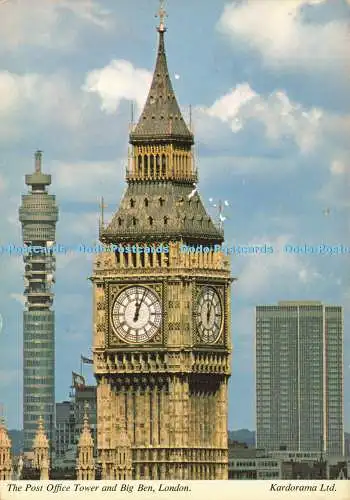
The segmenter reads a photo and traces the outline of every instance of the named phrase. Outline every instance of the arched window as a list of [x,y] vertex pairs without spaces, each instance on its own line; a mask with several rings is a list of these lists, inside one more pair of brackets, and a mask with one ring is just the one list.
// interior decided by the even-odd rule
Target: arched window
[[159,203],[161,207],[164,205],[164,201],[166,201],[162,198],[159,198]]
[[131,199],[130,200],[130,208],[134,208],[135,204],[135,200]]
[[138,173],[140,174],[142,171],[142,157],[140,154],[138,157]]
[[156,156],[156,175],[158,179],[160,176],[160,167],[161,169],[160,161],[160,157],[158,153]]
[[153,225],[153,218],[151,217],[149,217],[149,224],[152,225]]
[[166,155],[164,154],[162,154],[162,176],[166,177]]
[[154,155],[151,155],[150,158],[150,177],[154,177]]
[[164,218],[164,225],[167,225],[168,221],[168,217],[166,215]]
[[136,226],[137,221],[135,217],[133,217],[132,222],[133,226]]
[[148,156],[146,155],[144,155],[144,173],[145,177],[148,177],[149,176],[148,167]]
[[131,258],[132,263],[132,267],[136,267],[136,253],[131,253],[131,256],[132,260]]
[[118,226],[121,226],[122,224],[122,220],[119,216],[118,221]]
[[149,203],[147,197],[146,199],[145,197],[144,202],[145,207],[148,207]]

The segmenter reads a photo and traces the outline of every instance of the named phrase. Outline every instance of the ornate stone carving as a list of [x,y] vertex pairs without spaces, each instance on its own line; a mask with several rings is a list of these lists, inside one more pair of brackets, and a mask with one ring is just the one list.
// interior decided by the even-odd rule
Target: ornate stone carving
[[[137,254],[101,255],[101,266],[94,271],[94,278],[102,283],[104,296],[96,289],[96,317],[95,340],[104,330],[106,343],[104,352],[96,354],[95,370],[98,376],[98,416],[99,448],[104,479],[130,479],[132,458],[133,478],[169,480],[179,479],[226,479],[227,461],[222,451],[228,445],[224,443],[227,412],[226,379],[229,372],[229,339],[225,346],[220,339],[216,345],[206,346],[198,345],[195,317],[195,306],[198,294],[204,285],[209,285],[218,289],[225,311],[225,326],[229,319],[229,296],[222,291],[229,281],[229,267],[224,267],[221,256],[210,254],[187,254],[181,251],[181,245],[197,241],[210,245],[222,242],[223,234],[207,215],[198,194],[189,199],[196,174],[193,170],[193,156],[191,150],[191,135],[184,141],[174,134],[182,119],[180,114],[176,117],[153,118],[147,109],[144,113],[145,123],[132,134],[127,189],[120,206],[109,225],[101,229],[100,238],[104,243],[144,246],[168,245],[168,254]],[[136,285],[148,287],[158,294],[162,307],[162,324],[152,339],[142,344],[122,342],[114,333],[110,323],[113,304],[122,290]],[[168,79],[162,34],[154,82],[162,81],[167,87]],[[129,320],[137,324],[140,318],[138,300],[142,301],[142,295],[131,301],[127,313]],[[151,84],[156,93],[148,98],[158,100],[158,109],[175,103],[158,93],[159,86]],[[127,465],[119,450],[126,453]],[[152,135],[146,139],[145,130]],[[167,182],[169,178],[181,182]],[[120,309],[127,308],[127,300]]]

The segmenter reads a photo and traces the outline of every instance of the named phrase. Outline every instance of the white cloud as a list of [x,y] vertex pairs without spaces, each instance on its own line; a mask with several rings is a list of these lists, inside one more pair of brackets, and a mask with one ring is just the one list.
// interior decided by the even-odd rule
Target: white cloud
[[322,275],[316,271],[315,270],[311,270],[307,268],[302,268],[298,273],[298,277],[301,282],[306,284],[312,282],[316,279],[323,279]]
[[[71,130],[76,128],[81,124],[83,107],[82,95],[77,97],[64,75],[42,75],[34,73],[21,75],[3,71],[0,75],[0,93],[2,97],[0,101],[0,141],[7,142],[11,139],[18,139],[28,133],[28,121],[34,126],[58,123]],[[80,96],[80,102],[77,101]]]
[[121,60],[113,60],[109,65],[101,69],[96,69],[92,71],[87,75],[85,84],[83,90],[97,94],[101,100],[101,109],[107,113],[114,113],[122,100],[136,101],[139,109],[143,107],[151,83],[152,73],[146,70],[135,68],[129,61]]
[[73,237],[75,242],[80,243],[85,243],[90,246],[97,238],[98,232],[99,210],[97,203],[95,212],[76,214],[78,213],[63,213],[62,216],[68,228],[64,231],[66,239],[68,237],[70,241],[65,241],[61,243],[69,244],[73,243]]
[[277,294],[283,292],[286,288],[286,283],[288,283],[287,289],[294,287],[320,279],[321,275],[315,270],[308,266],[303,257],[292,253],[286,253],[283,248],[290,240],[289,236],[285,235],[279,237],[274,240],[270,238],[255,238],[251,243],[251,245],[263,244],[272,245],[274,249],[273,254],[258,254],[244,257],[243,267],[236,285],[238,296],[245,298],[251,298],[255,300],[263,300],[264,296],[273,292]]
[[[350,168],[348,162],[338,159],[334,159],[331,163],[329,169],[329,177],[319,192],[317,193],[316,198],[323,202],[325,204],[332,210],[334,208],[338,208],[342,209],[345,208],[349,209],[350,207],[349,197],[350,181]],[[343,239],[348,233],[348,232],[344,234]]]
[[125,177],[125,170],[126,160],[119,158],[114,161],[104,162],[88,162],[74,163],[54,162],[51,166],[55,181],[55,192],[60,201],[94,203],[96,204],[96,214],[98,209],[102,194],[105,198],[105,202],[108,203],[110,199],[117,203],[117,197],[121,191],[123,182]]
[[24,295],[16,293],[12,293],[11,292],[10,297],[18,302],[23,306],[25,305],[26,299],[24,296]]
[[75,14],[78,19],[82,19],[90,23],[105,29],[111,28],[111,23],[110,12],[102,7],[99,3],[93,0],[80,0],[76,1],[68,0],[62,0],[56,3],[56,8],[63,10],[68,10]]
[[315,148],[324,112],[317,108],[305,109],[300,104],[292,102],[284,91],[278,90],[265,97],[258,94],[252,89],[248,83],[243,83],[238,85],[228,93],[216,100],[210,108],[199,108],[203,113],[210,117],[215,117],[228,124],[234,133],[241,131],[248,122],[254,120],[263,124],[267,137],[271,142],[275,143],[285,138],[293,138],[302,153],[308,153]]
[[[1,5],[0,22],[0,31],[1,49],[15,49],[21,46],[33,45],[52,49],[65,48],[73,49],[80,26],[79,21],[95,25],[101,28],[108,28],[111,24],[109,13],[100,6],[98,2],[91,0],[13,0]],[[72,15],[72,20],[65,17],[67,13]]]
[[312,70],[318,66],[322,68],[337,65],[345,75],[349,64],[348,51],[350,40],[349,32],[346,20],[330,21],[324,24],[315,24],[305,21],[302,16],[302,7],[326,3],[325,0],[290,0],[286,1],[266,0],[247,0],[239,3],[231,3],[226,5],[218,25],[219,30],[230,37],[233,42],[238,39],[242,40],[261,53],[265,63],[279,69],[283,67],[297,67],[302,65],[306,70]]
[[248,83],[242,83],[244,84],[239,84],[229,93],[225,95],[216,101],[207,111],[210,117],[211,116],[217,117],[224,121],[229,121],[233,119],[231,118],[237,117],[241,108],[255,97],[258,95],[253,91]]
[[[63,254],[65,253],[58,253],[56,257],[56,269],[59,270],[63,269],[68,266],[74,261],[78,258],[77,254],[71,253]],[[58,241],[58,243],[66,244],[69,242]]]
[[331,174],[336,175],[341,175],[347,172],[350,173],[350,169],[348,165],[347,165],[343,162],[339,160],[333,160],[331,164],[330,169]]

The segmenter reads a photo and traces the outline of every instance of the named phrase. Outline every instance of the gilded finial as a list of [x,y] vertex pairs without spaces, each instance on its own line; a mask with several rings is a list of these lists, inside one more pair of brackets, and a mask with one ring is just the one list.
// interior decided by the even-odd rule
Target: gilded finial
[[35,172],[39,173],[40,171],[41,173],[42,157],[42,151],[38,150],[37,150],[35,154]]
[[160,20],[158,28],[157,28],[159,32],[165,32],[166,30],[165,23],[165,19],[167,16],[167,14],[165,10],[165,0],[160,0],[160,7],[158,12],[155,17],[159,17],[159,21]]

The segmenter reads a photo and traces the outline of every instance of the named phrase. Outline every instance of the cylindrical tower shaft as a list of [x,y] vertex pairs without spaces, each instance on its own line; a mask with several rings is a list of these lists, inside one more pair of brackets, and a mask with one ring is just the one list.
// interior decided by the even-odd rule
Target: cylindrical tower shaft
[[25,267],[24,279],[25,283],[24,293],[26,300],[23,322],[23,408],[24,452],[32,449],[38,420],[41,415],[44,419],[45,431],[51,446],[54,441],[53,430],[50,422],[54,421],[55,399],[55,380],[54,376],[55,364],[54,312],[51,308],[53,303],[52,286],[54,282],[55,260],[52,249],[55,240],[56,224],[58,217],[58,209],[55,202],[55,196],[48,194],[47,188],[51,183],[51,175],[44,174],[41,169],[42,155],[41,151],[36,151],[35,156],[35,173],[25,176],[25,182],[30,188],[29,193],[22,196],[22,204],[19,210],[19,219],[22,225],[22,234],[25,251],[24,259]]

